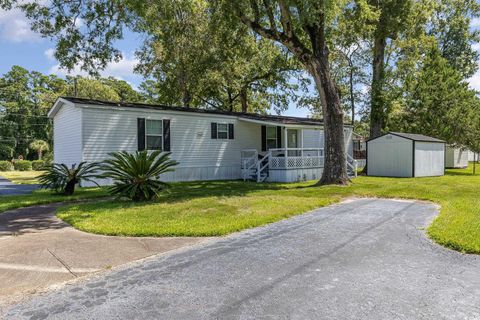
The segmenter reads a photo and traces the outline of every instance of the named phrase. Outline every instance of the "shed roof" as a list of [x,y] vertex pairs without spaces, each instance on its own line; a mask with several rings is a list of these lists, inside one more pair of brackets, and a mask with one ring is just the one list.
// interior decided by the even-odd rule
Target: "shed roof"
[[77,104],[91,105],[107,107],[130,108],[177,111],[184,112],[210,114],[217,114],[237,117],[241,119],[257,121],[272,122],[287,125],[309,125],[316,126],[323,125],[323,120],[319,119],[286,116],[268,115],[250,113],[234,112],[220,110],[204,109],[171,106],[156,104],[135,103],[123,102],[115,102],[73,97],[63,97],[59,98],[48,115],[52,116],[56,113],[54,110],[59,99],[62,99]]
[[446,143],[445,142],[445,141],[432,137],[426,136],[427,135],[408,133],[393,132],[389,132],[385,134],[375,138],[368,139],[366,142],[371,141],[389,134],[401,137],[409,140],[423,142]]

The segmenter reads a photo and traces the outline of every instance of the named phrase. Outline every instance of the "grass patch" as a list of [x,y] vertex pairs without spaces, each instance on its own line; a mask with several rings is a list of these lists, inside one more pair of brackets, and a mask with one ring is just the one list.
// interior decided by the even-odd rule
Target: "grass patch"
[[8,171],[4,172],[0,172],[0,176],[1,176],[10,180],[15,183],[20,184],[38,184],[38,178],[42,173],[43,175],[43,171]]
[[467,169],[447,170],[447,174],[442,177],[414,178],[398,178],[358,177],[349,187],[331,186],[315,187],[312,182],[288,184],[261,184],[237,181],[177,183],[157,201],[137,204],[129,202],[109,201],[92,204],[73,204],[58,210],[58,216],[80,230],[100,234],[130,236],[217,236],[273,222],[337,202],[348,196],[398,198],[428,200],[441,204],[441,212],[428,229],[428,235],[440,244],[465,252],[480,253],[480,173],[473,177],[471,166]]
[[48,190],[37,190],[30,194],[24,195],[0,196],[0,213],[9,210],[28,206],[52,203],[57,202],[72,201],[102,197],[108,196],[105,188],[76,188],[74,195],[67,196],[55,194]]

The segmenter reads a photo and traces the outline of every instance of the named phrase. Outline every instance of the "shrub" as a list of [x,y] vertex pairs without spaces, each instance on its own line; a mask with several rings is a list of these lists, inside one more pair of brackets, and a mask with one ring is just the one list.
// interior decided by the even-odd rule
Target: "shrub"
[[14,153],[14,149],[13,147],[2,142],[0,145],[0,158],[6,159],[10,159],[12,158]]
[[9,161],[0,161],[0,171],[12,171],[13,169],[13,164]]
[[46,172],[38,178],[42,188],[52,189],[59,193],[67,195],[72,195],[74,192],[76,184],[82,181],[92,182],[98,185],[93,179],[97,177],[96,173],[98,170],[98,164],[94,163],[88,164],[85,162],[81,162],[77,167],[75,163],[70,169],[64,164],[56,164],[46,167]]
[[169,185],[159,180],[161,174],[172,171],[174,166],[178,164],[176,161],[170,159],[170,153],[162,153],[159,151],[155,151],[150,154],[145,150],[131,154],[123,151],[109,154],[113,159],[106,160],[102,168],[103,172],[102,177],[113,179],[114,184],[108,188],[110,193],[119,197],[125,197],[135,201],[141,201],[150,200],[158,196],[161,191]]
[[13,162],[14,169],[18,171],[28,171],[32,170],[32,165],[31,161],[25,160],[15,160],[17,161]]
[[42,157],[42,161],[43,160],[45,165],[52,165],[53,163],[53,152],[48,152]]
[[47,142],[42,140],[37,139],[37,140],[32,141],[29,146],[30,148],[31,149],[36,151],[38,155],[38,160],[42,160],[42,155],[44,151],[48,151],[49,150],[49,146]]
[[44,161],[42,160],[36,160],[32,161],[32,169],[36,171],[40,171],[45,169],[45,165],[46,165]]

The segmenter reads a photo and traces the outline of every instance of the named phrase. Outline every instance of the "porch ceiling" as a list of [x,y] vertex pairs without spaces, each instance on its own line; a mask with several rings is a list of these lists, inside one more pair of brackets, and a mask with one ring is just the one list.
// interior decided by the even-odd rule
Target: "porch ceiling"
[[246,117],[242,117],[244,116],[238,118],[239,121],[242,121],[264,125],[273,126],[280,126],[288,128],[303,129],[301,128],[308,129],[323,129],[323,124],[318,121],[311,119],[299,120],[295,121],[296,119],[292,121],[288,121],[288,119],[283,119],[283,117],[277,121],[274,119],[265,119]]

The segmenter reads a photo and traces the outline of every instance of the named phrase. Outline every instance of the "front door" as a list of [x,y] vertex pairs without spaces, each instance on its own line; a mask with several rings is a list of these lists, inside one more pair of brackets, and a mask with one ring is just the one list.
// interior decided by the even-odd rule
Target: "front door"
[[[296,129],[287,129],[287,148],[292,148],[294,149],[299,147],[298,142],[298,130]],[[299,155],[299,151],[297,150],[289,150],[288,152],[288,156],[297,156]]]

